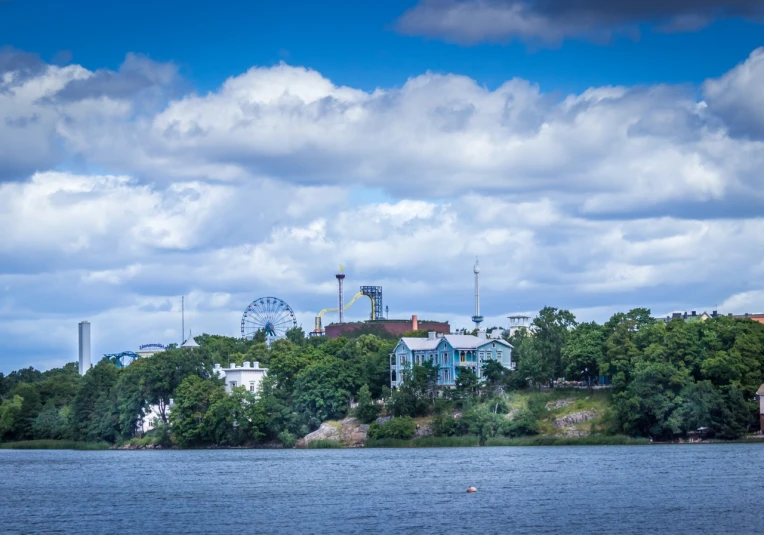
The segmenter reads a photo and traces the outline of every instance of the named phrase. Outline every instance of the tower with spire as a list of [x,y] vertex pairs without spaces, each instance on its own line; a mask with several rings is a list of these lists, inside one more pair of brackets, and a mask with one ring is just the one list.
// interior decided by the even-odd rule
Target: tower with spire
[[477,257],[473,270],[475,279],[474,281],[475,287],[475,313],[471,318],[474,323],[476,328],[479,329],[482,322],[484,318],[480,313],[479,281],[479,277],[480,269]]

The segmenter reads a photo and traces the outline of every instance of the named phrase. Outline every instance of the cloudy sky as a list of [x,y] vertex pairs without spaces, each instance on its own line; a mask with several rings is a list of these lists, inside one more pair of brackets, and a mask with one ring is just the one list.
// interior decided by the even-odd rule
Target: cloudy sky
[[[289,303],[307,332],[318,310],[336,303],[335,271],[344,264],[349,292],[364,284],[382,285],[391,318],[418,317],[449,320],[454,327],[467,326],[472,310],[472,264],[480,257],[483,313],[489,325],[506,325],[506,315],[553,306],[572,309],[580,320],[604,320],[616,311],[644,305],[658,315],[676,310],[764,312],[764,47],[764,3],[760,0],[678,0],[613,2],[602,0],[420,0],[281,2],[268,6],[174,1],[115,3],[0,0],[0,253],[0,372],[31,365],[43,369],[76,359],[78,321],[92,322],[94,355],[181,340],[180,296],[186,296],[186,328],[201,332],[238,335],[242,309],[259,296],[278,296]],[[368,307],[360,301],[347,316],[363,320]]]

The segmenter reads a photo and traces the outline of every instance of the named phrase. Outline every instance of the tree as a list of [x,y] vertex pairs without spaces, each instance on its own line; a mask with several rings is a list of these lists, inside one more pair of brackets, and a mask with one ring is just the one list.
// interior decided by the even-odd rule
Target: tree
[[517,381],[522,381],[522,386],[529,386],[540,387],[548,383],[553,375],[550,365],[550,361],[544,357],[535,338],[529,337],[524,339],[520,346],[515,350],[518,357],[518,364],[516,372],[513,374]]
[[368,385],[364,384],[359,391],[358,396],[358,404],[356,408],[356,416],[365,423],[371,422],[376,419],[379,413],[379,410],[377,406],[373,401],[371,395]]
[[169,415],[169,419],[175,439],[180,446],[186,447],[200,445],[209,440],[210,422],[205,425],[204,418],[206,413],[211,406],[226,396],[225,389],[219,382],[212,380],[206,380],[196,375],[190,375],[183,380],[176,390],[173,408]]
[[18,383],[9,394],[12,398],[17,396],[22,398],[22,404],[20,410],[16,415],[15,422],[12,433],[15,440],[26,440],[34,438],[34,434],[33,423],[42,409],[42,405],[36,384],[24,383]]
[[544,367],[555,377],[561,376],[562,372],[561,360],[562,356],[562,350],[567,340],[570,329],[576,325],[575,316],[567,310],[560,310],[547,306],[542,309],[532,323],[531,329],[536,346],[536,350],[540,352],[542,358],[546,361]]
[[16,395],[7,398],[0,403],[0,441],[13,440],[15,437],[16,424],[22,409],[23,399],[21,396]]
[[37,439],[61,439],[66,435],[68,423],[64,416],[67,411],[57,408],[53,400],[49,400],[35,419],[32,425],[34,437]]
[[304,346],[306,342],[306,337],[305,333],[302,328],[303,327],[293,327],[287,330],[285,334],[286,338],[295,345],[299,347]]
[[503,366],[501,362],[492,359],[485,362],[482,368],[482,373],[484,380],[485,387],[493,394],[501,394],[508,382],[509,378],[509,370]]
[[[103,416],[99,411],[107,410],[110,416],[112,409],[110,402],[111,398],[111,392],[117,383],[119,371],[114,365],[103,360],[98,363],[83,377],[76,395],[72,402],[70,415],[73,439],[87,441],[95,441],[101,439],[104,421]],[[116,429],[114,435],[118,434],[120,430]]]
[[464,400],[471,400],[475,398],[479,391],[480,382],[475,372],[468,368],[461,368],[459,371],[455,381],[456,392],[459,399]]
[[294,401],[297,409],[307,415],[310,419],[310,427],[316,427],[324,420],[343,417],[347,411],[351,394],[357,390],[358,378],[354,369],[350,368],[340,359],[330,357],[307,367],[298,374],[294,389]]
[[576,378],[586,380],[590,377],[598,375],[598,364],[602,360],[603,352],[604,332],[601,326],[593,322],[579,324],[569,334],[565,344],[562,349],[561,364],[565,377]]

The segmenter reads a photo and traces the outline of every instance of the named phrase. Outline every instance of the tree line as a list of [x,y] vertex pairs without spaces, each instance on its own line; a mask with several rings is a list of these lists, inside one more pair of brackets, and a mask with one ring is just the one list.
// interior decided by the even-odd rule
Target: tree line
[[[752,321],[722,317],[696,322],[654,320],[646,308],[615,314],[606,324],[578,323],[571,312],[548,307],[542,309],[528,330],[522,329],[506,339],[513,345],[516,370],[511,371],[492,361],[486,364],[480,379],[472,372],[462,370],[453,389],[443,390],[437,386],[437,370],[429,362],[404,371],[403,386],[389,390],[389,355],[397,342],[380,334],[363,333],[351,338],[308,338],[299,327],[268,347],[261,333],[253,341],[213,335],[198,336],[199,349],[171,348],[122,368],[101,360],[81,378],[75,362],[43,373],[28,367],[0,377],[0,440],[61,439],[119,444],[141,436],[143,419],[153,406],[159,415],[149,436],[154,443],[186,446],[279,444],[289,447],[324,421],[353,415],[371,424],[371,438],[409,438],[414,432],[414,417],[432,416],[433,432],[440,436],[477,435],[482,441],[493,436],[514,437],[538,433],[544,405],[532,401],[506,419],[512,391],[546,389],[561,377],[589,382],[603,375],[613,387],[605,432],[669,440],[702,426],[713,427],[722,438],[735,438],[758,428],[757,407],[753,397],[764,376],[764,325]],[[269,371],[257,395],[239,387],[227,396],[223,381],[214,375],[213,365],[257,361]],[[375,423],[378,416],[392,416],[388,423]]]

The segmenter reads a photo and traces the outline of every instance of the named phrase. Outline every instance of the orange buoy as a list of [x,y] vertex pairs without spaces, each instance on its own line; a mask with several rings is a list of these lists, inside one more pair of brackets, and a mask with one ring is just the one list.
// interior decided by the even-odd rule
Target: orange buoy
[[473,493],[477,492],[477,488],[473,486],[471,486],[467,488],[466,492],[469,493]]

